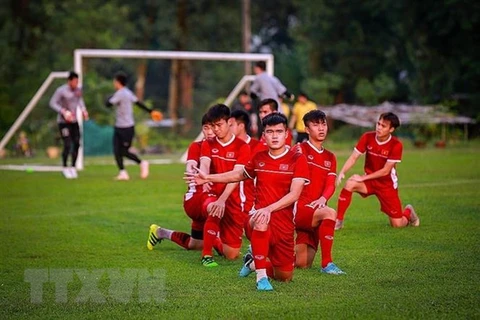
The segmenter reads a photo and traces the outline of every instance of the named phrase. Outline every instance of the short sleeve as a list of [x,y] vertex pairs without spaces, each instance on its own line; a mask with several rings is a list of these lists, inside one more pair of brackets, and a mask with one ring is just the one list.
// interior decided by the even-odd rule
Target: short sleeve
[[251,179],[254,179],[256,175],[254,165],[255,162],[256,164],[255,157],[256,159],[255,155],[246,165],[244,168],[244,171],[247,176]]
[[403,145],[399,142],[398,142],[396,143],[395,143],[389,156],[387,161],[400,162],[401,162],[403,149]]
[[211,151],[210,144],[207,139],[202,142],[201,148],[200,157],[205,157],[209,159],[211,159]]
[[368,141],[367,135],[366,133],[362,135],[356,145],[355,148],[358,152],[362,153],[362,154],[366,152],[367,143]]
[[199,162],[198,161],[200,157],[201,149],[201,144],[200,144],[197,142],[193,142],[188,149],[187,157],[187,161],[192,160]]
[[306,180],[308,182],[310,181],[310,177],[308,165],[305,155],[297,153],[297,157],[295,159],[295,167],[294,172],[293,179],[298,178],[302,178]]
[[236,165],[246,165],[249,161],[251,157],[250,145],[249,147],[249,145],[245,143],[240,148],[238,152],[238,157],[236,163]]

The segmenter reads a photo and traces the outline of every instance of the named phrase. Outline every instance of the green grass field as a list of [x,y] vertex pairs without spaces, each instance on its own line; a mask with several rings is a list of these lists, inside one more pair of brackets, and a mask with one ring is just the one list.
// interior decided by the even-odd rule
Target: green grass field
[[[273,283],[275,292],[256,292],[254,276],[241,280],[237,275],[241,262],[219,260],[221,267],[208,270],[201,266],[199,252],[185,251],[166,241],[150,252],[145,247],[148,228],[151,223],[189,232],[190,224],[182,209],[182,197],[185,190],[182,164],[151,166],[151,177],[145,181],[138,179],[138,167],[128,167],[133,179],[128,182],[113,182],[112,177],[117,173],[114,165],[89,165],[78,180],[66,180],[58,173],[0,171],[0,239],[1,245],[0,318],[31,319],[144,319],[148,318],[165,319],[206,318],[233,319],[249,318],[296,319],[316,318],[401,319],[480,319],[480,182],[479,148],[407,150],[399,167],[400,193],[403,201],[414,205],[421,219],[420,228],[391,229],[375,198],[362,199],[356,194],[346,217],[345,228],[335,235],[334,260],[346,273],[346,277],[320,274],[317,260],[315,269],[295,271],[294,281],[290,283]],[[129,274],[120,285],[113,280],[114,270]],[[338,159],[341,166],[348,155],[344,152]],[[137,282],[133,280],[132,272],[140,274]],[[330,204],[336,207],[337,191]]]

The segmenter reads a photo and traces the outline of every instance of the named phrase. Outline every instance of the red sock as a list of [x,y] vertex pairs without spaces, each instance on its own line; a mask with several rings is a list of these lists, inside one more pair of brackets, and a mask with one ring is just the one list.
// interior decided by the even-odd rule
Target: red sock
[[270,231],[263,231],[253,230],[251,236],[251,241],[253,256],[254,256],[255,266],[256,269],[267,269],[267,260],[269,249],[269,245]]
[[218,234],[220,227],[220,218],[216,217],[208,216],[208,217],[205,223],[204,228],[203,234],[204,242],[202,254],[202,256],[213,256],[212,250]]
[[403,216],[405,216],[406,217],[408,221],[410,221],[411,215],[411,209],[409,208],[405,208],[403,212]]
[[352,196],[352,192],[347,190],[343,188],[338,198],[337,213],[337,220],[344,220],[344,217],[345,213],[349,206],[351,202]]
[[188,247],[191,237],[189,234],[181,232],[175,231],[174,231],[171,236],[171,241],[188,250],[189,250],[189,247]]
[[322,268],[326,267],[327,263],[332,262],[332,250],[334,234],[335,222],[334,220],[327,219],[322,221],[318,229],[318,236],[320,244],[322,260],[321,263]]
[[217,236],[214,242],[213,247],[220,256],[224,256],[223,248],[223,244],[220,238],[218,237]]

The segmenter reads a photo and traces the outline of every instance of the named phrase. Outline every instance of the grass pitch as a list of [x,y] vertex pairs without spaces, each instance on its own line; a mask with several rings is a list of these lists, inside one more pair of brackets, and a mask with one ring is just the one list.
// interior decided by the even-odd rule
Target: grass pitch
[[[345,228],[335,234],[334,261],[346,272],[346,276],[320,275],[317,258],[313,270],[295,270],[294,282],[288,283],[273,282],[274,292],[256,293],[254,275],[242,280],[236,275],[242,262],[217,259],[222,266],[209,270],[200,265],[200,252],[186,251],[165,240],[151,252],[145,248],[150,223],[189,232],[190,224],[182,209],[182,197],[186,188],[182,179],[184,165],[151,165],[151,177],[145,181],[138,179],[138,167],[128,167],[132,180],[128,182],[116,182],[111,179],[116,173],[115,166],[89,165],[78,180],[64,180],[60,173],[20,172],[0,171],[0,240],[1,244],[0,319],[72,319],[219,318],[223,319],[262,318],[362,318],[427,319],[450,318],[480,318],[480,189],[479,148],[461,148],[441,150],[407,150],[399,167],[400,194],[404,204],[412,202],[421,219],[420,228],[391,229],[375,198],[362,199],[355,194],[345,221]],[[344,164],[347,154],[339,156],[339,167]],[[335,208],[339,189],[330,203]],[[357,164],[352,172],[361,173],[361,165]]]

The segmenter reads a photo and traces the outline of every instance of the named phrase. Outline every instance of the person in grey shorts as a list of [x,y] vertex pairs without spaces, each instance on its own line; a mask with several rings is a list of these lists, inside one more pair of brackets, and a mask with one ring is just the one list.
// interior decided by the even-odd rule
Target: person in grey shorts
[[137,155],[129,151],[133,139],[135,134],[134,125],[135,125],[133,113],[133,103],[150,114],[154,120],[160,120],[155,118],[160,112],[149,108],[135,96],[131,90],[126,87],[127,79],[126,75],[122,72],[115,74],[113,82],[116,92],[106,100],[106,106],[115,109],[116,118],[114,130],[113,145],[115,159],[120,173],[114,178],[117,180],[129,180],[129,176],[124,167],[123,160],[124,156],[140,165],[140,176],[143,180],[149,176],[149,162],[142,160]]
[[[63,174],[66,179],[75,179],[79,176],[75,167],[80,145],[80,131],[77,119],[77,108],[81,109],[84,119],[88,121],[88,114],[82,95],[82,91],[78,84],[78,75],[74,72],[70,72],[67,81],[67,83],[57,88],[49,103],[50,107],[58,113],[57,120],[59,129],[63,142],[63,150],[62,154],[63,168]],[[68,167],[68,157],[71,153],[71,167]]]

